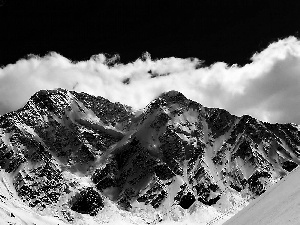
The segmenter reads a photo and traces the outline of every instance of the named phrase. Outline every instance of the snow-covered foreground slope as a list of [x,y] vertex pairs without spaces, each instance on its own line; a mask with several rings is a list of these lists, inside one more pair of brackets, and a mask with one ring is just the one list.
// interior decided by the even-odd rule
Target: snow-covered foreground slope
[[283,225],[281,224],[290,225],[296,225],[300,224],[300,169],[297,168],[277,183],[271,187],[263,194],[252,202],[246,207],[233,217],[224,224],[226,225],[258,225]]

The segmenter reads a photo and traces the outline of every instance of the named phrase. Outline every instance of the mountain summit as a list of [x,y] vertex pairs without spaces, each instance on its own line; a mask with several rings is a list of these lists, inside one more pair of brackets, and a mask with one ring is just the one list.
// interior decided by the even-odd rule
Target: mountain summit
[[188,99],[181,92],[173,91],[165,92],[151,102],[139,113],[135,113],[131,107],[117,103],[113,103],[104,98],[62,89],[55,90],[42,90],[33,95],[24,107],[16,111],[8,113],[0,117],[0,164],[2,177],[0,191],[7,194],[0,195],[0,202],[8,202],[10,198],[18,199],[41,215],[45,212],[59,218],[62,223],[74,223],[81,215],[88,214],[94,217],[104,214],[107,207],[117,206],[120,210],[141,216],[142,221],[153,224],[156,220],[145,214],[145,209],[160,215],[158,221],[168,218],[179,220],[185,213],[194,214],[199,207],[212,207],[224,214],[239,204],[238,199],[246,203],[259,196],[269,187],[300,164],[300,128],[294,124],[271,124],[259,121],[247,115],[240,117],[235,116],[223,109],[207,108],[196,102]]

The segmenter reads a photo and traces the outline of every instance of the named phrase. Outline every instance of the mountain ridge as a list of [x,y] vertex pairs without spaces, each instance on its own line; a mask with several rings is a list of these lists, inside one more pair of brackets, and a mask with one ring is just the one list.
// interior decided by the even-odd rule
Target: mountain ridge
[[188,99],[178,91],[164,92],[136,114],[131,107],[111,102],[106,99],[63,89],[39,91],[32,96],[22,109],[0,116],[0,162],[1,170],[9,175],[20,198],[33,208],[38,208],[40,212],[50,207],[57,213],[62,221],[69,223],[75,220],[77,213],[95,216],[105,207],[106,201],[111,201],[121,209],[131,211],[144,205],[159,211],[164,219],[168,218],[179,219],[186,210],[193,214],[199,204],[214,207],[221,211],[236,204],[233,195],[238,195],[247,201],[260,195],[271,185],[300,164],[300,136],[299,127],[294,124],[271,124],[259,121],[247,115],[239,117],[232,115],[224,109],[208,108],[194,101]]

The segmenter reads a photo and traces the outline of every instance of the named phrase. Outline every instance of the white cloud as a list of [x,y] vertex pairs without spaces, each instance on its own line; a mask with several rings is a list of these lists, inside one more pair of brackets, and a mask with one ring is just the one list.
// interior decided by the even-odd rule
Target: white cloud
[[[150,56],[146,55],[132,63],[125,64],[117,63],[109,67],[105,62],[118,59],[108,59],[103,55],[93,56],[89,61],[73,62],[56,53],[52,53],[44,57],[32,56],[28,59],[23,59],[0,69],[0,114],[20,108],[37,91],[41,89],[51,89],[59,87],[77,91],[105,97],[112,101],[118,101],[132,106],[137,109],[145,106],[162,92],[170,90],[178,90],[188,97],[206,106],[223,108],[236,115],[248,114],[265,121],[276,122],[289,122],[300,123],[300,64],[300,41],[293,37],[289,37],[272,44],[260,53],[256,53],[252,58],[252,63],[241,66],[229,66],[222,62],[218,62],[208,67],[199,68],[200,60],[196,59],[182,59],[173,57],[156,60],[151,60]],[[165,74],[151,79],[150,69],[154,74]],[[122,83],[126,78],[130,78],[129,84]]]

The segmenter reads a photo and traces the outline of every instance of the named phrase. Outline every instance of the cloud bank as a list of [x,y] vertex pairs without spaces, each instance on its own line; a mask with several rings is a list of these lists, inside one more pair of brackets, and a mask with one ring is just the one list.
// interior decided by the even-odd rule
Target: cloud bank
[[207,67],[202,67],[200,59],[190,58],[184,59],[175,57],[152,60],[148,52],[132,63],[124,64],[120,63],[117,56],[109,58],[102,54],[93,56],[87,61],[73,62],[57,53],[51,53],[43,57],[33,56],[18,61],[14,64],[10,64],[0,69],[0,115],[22,107],[35,92],[41,89],[53,89],[59,87],[80,92],[85,92],[93,95],[100,96],[129,105],[136,109],[142,108],[164,91],[177,90],[181,92],[187,97],[200,103],[205,106],[223,108],[236,115],[248,114],[264,121],[283,123],[291,122],[300,124],[300,41],[294,37],[289,37],[271,44],[264,50],[252,56],[251,63],[241,66],[234,65],[230,66],[222,62],[217,62]]

